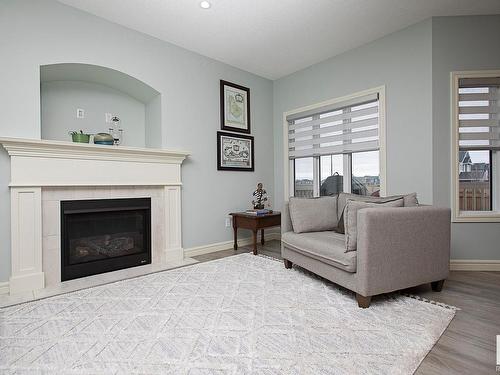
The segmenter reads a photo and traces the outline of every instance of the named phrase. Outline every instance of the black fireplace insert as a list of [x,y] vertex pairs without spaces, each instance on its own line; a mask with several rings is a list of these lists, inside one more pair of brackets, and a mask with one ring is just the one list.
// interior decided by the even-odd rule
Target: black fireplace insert
[[68,280],[151,263],[151,198],[128,198],[126,199],[111,199],[89,200],[61,201],[61,277],[62,281]]

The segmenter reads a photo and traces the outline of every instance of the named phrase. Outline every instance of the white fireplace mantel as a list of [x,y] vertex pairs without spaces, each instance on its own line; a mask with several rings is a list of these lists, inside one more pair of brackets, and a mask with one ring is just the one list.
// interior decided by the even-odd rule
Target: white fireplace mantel
[[11,138],[0,138],[0,142],[7,151],[11,159],[11,187],[28,186],[81,186],[124,185],[145,185],[145,181],[150,185],[159,185],[180,184],[180,165],[189,154],[188,152],[180,151],[85,144],[68,142]]
[[44,272],[42,265],[42,189],[56,187],[115,186],[163,186],[163,201],[165,208],[165,238],[162,251],[165,260],[180,260],[183,256],[181,237],[181,165],[189,152],[158,149],[148,149],[117,146],[106,146],[42,140],[11,138],[0,138],[0,142],[10,155],[11,173],[10,187],[11,193],[11,267],[10,290],[11,294],[23,291],[35,290],[44,288]]

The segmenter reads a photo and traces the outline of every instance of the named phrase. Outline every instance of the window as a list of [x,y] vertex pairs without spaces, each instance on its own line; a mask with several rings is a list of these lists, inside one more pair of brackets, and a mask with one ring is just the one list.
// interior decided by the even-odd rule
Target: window
[[453,221],[500,221],[499,201],[500,195],[498,169],[500,162],[500,121],[499,117],[500,107],[500,72],[490,72],[464,72],[452,74],[453,96],[453,132],[454,154],[452,167],[454,171],[453,190]]
[[314,197],[338,194],[343,191],[357,194],[378,196],[382,187],[381,182],[381,161],[385,163],[382,147],[384,130],[383,118],[384,88],[382,87],[295,111],[286,114],[285,131],[287,138],[288,171],[290,184],[285,189],[292,195],[299,197]]
[[294,164],[295,168],[294,170],[295,178],[294,189],[296,197],[303,197],[308,198],[313,197],[313,160],[312,156],[307,158],[299,158],[294,160]]
[[380,196],[379,151],[371,151],[352,154],[352,171],[351,192],[360,195]]

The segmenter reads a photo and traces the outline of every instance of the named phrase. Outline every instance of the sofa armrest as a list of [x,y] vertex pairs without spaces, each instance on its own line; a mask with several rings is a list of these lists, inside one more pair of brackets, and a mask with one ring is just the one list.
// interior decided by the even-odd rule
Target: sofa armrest
[[293,231],[293,228],[290,215],[289,208],[289,204],[288,202],[284,202],[281,212],[281,232],[282,234],[288,232]]
[[358,286],[358,292],[365,296],[370,296],[406,288],[434,281],[445,279],[449,273],[451,213],[449,208],[425,207],[381,208],[373,208],[363,209],[358,212],[357,282]]

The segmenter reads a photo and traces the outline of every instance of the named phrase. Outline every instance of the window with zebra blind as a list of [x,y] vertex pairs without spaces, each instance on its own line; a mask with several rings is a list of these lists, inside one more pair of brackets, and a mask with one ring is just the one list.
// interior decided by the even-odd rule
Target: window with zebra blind
[[385,104],[384,87],[380,87],[286,113],[285,118],[286,159],[288,160],[288,188],[289,196],[306,197],[313,197],[336,194],[340,192],[350,192],[356,194],[378,196],[384,188],[385,155],[384,144],[385,123],[384,108]]
[[498,170],[500,162],[500,71],[486,71],[482,72],[452,72],[453,146],[453,163],[452,167],[454,171],[453,186],[453,217],[455,221],[500,221],[500,174]]

